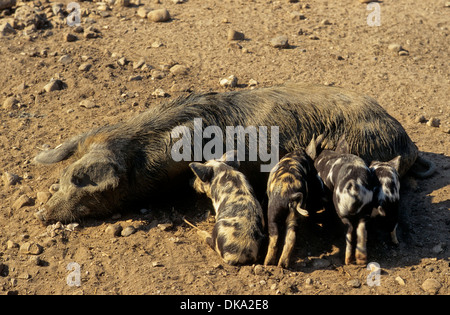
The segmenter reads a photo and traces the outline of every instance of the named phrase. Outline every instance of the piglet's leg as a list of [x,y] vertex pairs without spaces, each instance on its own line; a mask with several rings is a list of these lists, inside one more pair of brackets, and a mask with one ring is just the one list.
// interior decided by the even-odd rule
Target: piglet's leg
[[367,240],[367,235],[366,224],[365,220],[360,220],[358,224],[357,230],[356,232],[357,236],[356,255],[356,263],[359,265],[363,265],[367,264],[367,250],[366,246]]
[[294,209],[290,209],[290,213],[286,219],[286,232],[283,249],[278,263],[278,267],[288,268],[290,257],[292,253],[295,244],[296,238],[296,234],[295,230],[297,223],[297,218],[296,213]]
[[268,250],[264,261],[264,265],[271,265],[275,264],[276,256],[277,252],[278,232],[278,227],[276,222],[274,221],[270,221],[269,224],[269,241]]
[[353,233],[354,235],[354,230],[353,226],[349,220],[347,219],[342,219],[342,220],[347,227],[346,240],[345,262],[345,264],[352,264],[355,260],[353,244],[354,242],[354,238]]

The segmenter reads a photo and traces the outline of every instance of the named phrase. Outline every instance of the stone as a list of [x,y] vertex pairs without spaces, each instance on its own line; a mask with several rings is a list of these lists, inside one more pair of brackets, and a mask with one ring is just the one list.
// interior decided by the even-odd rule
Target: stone
[[78,38],[76,35],[75,35],[71,33],[67,33],[65,36],[65,41],[69,42],[73,42],[79,39]]
[[82,100],[79,104],[79,106],[84,107],[88,109],[90,109],[96,107],[96,105],[92,100],[84,99],[86,100]]
[[136,69],[134,70],[141,68],[145,63],[145,61],[142,57],[141,59],[137,60],[139,61],[133,62],[133,69]]
[[166,97],[167,95],[167,94],[163,89],[159,88],[157,88],[153,93],[152,91],[152,95],[158,97]]
[[162,231],[167,231],[173,228],[173,223],[160,223],[162,224],[158,224],[157,227]]
[[44,90],[47,92],[50,92],[64,89],[66,86],[66,84],[62,81],[58,79],[52,79],[48,84],[44,86]]
[[405,279],[403,279],[399,276],[398,275],[395,279],[395,280],[399,285],[404,286],[406,284],[404,280]]
[[288,37],[284,35],[280,35],[282,36],[278,36],[271,39],[270,43],[272,47],[284,49],[287,48],[289,48]]
[[40,191],[41,192],[37,192],[36,201],[38,205],[42,205],[46,203],[51,198],[52,194],[50,192]]
[[388,47],[389,50],[394,52],[397,53],[401,50],[402,50],[402,46],[400,44],[394,43],[392,45],[391,43]]
[[417,116],[415,119],[415,122],[418,123],[424,123],[428,120],[422,115],[421,116]]
[[86,72],[90,70],[92,66],[93,65],[87,62],[86,63],[82,63],[79,67],[78,69],[81,71],[82,71]]
[[133,75],[129,77],[128,80],[129,81],[139,81],[143,79],[144,78],[140,75]]
[[166,9],[159,9],[151,11],[150,11],[147,16],[148,19],[154,22],[165,22],[170,20],[171,18],[169,11]]
[[37,29],[43,28],[48,21],[47,20],[45,13],[38,13],[38,8],[33,7],[26,5],[18,6],[15,11],[14,18],[17,22],[23,24],[24,27],[33,26]]
[[115,3],[116,6],[123,7],[129,7],[131,3],[130,0],[116,0]]
[[120,58],[117,62],[120,66],[126,66],[124,65],[128,64],[129,61],[124,57]]
[[442,286],[442,284],[436,280],[431,278],[427,279],[422,283],[422,289],[426,292],[430,294],[434,294],[438,293],[438,292]]
[[111,224],[105,229],[105,233],[108,235],[113,237],[120,236],[121,233],[123,228],[122,227],[120,224]]
[[131,225],[125,228],[121,231],[121,236],[126,237],[127,237],[135,233],[136,232],[136,228],[133,226]]
[[426,124],[431,127],[436,127],[436,128],[440,126],[440,119],[434,118],[430,118]]
[[151,9],[143,7],[141,7],[137,10],[136,15],[137,15],[142,18],[146,18],[148,14],[151,10]]
[[20,254],[31,255],[38,255],[42,253],[43,249],[43,247],[37,243],[33,242],[25,242],[20,246],[19,251]]
[[2,37],[10,35],[15,35],[17,33],[15,29],[7,22],[1,25],[0,26],[0,37]]
[[23,207],[27,206],[31,206],[34,204],[34,200],[28,196],[24,194],[25,195],[22,195],[13,203],[12,208],[15,210],[17,210]]
[[187,74],[189,70],[188,67],[187,67],[183,65],[175,65],[171,67],[169,71],[174,75],[185,75]]
[[67,65],[71,63],[72,63],[73,60],[71,56],[69,55],[65,55],[61,56],[58,60],[58,62],[63,63],[61,64]]
[[7,244],[7,249],[18,248],[19,248],[19,244],[16,243],[11,240],[8,240],[6,246]]
[[19,107],[19,100],[14,97],[7,97],[3,103],[3,108],[8,110],[12,110],[20,108]]
[[219,84],[223,87],[236,87],[237,85],[238,80],[236,76],[232,75],[231,74],[228,78],[224,78],[219,81]]
[[359,279],[354,279],[347,281],[346,285],[347,284],[350,287],[355,288],[359,288],[361,285],[361,283]]
[[227,37],[229,41],[234,40],[244,40],[245,38],[245,37],[244,33],[240,32],[230,29],[228,32]]

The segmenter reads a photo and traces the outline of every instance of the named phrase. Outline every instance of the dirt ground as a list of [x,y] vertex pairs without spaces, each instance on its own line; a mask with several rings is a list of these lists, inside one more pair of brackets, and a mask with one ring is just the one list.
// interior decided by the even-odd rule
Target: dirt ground
[[[0,36],[0,176],[0,294],[363,294],[449,294],[450,252],[450,63],[449,45],[450,9],[447,1],[379,1],[381,25],[373,27],[375,11],[356,0],[277,1],[263,0],[188,0],[180,3],[170,0],[132,2],[128,7],[110,3],[80,2],[82,29],[67,25],[65,18],[68,1],[64,1],[59,14],[54,1],[19,2],[17,6],[0,12],[0,25],[11,24]],[[211,230],[213,226],[212,208],[208,203],[177,200],[168,203],[167,209],[150,207],[100,220],[85,220],[72,232],[73,226],[42,226],[33,215],[48,196],[49,188],[58,181],[60,172],[71,160],[50,166],[35,165],[31,159],[43,148],[52,147],[83,131],[120,121],[189,92],[239,90],[275,85],[288,81],[305,81],[345,87],[374,97],[393,116],[400,121],[425,158],[436,163],[437,171],[430,179],[417,179],[406,175],[402,182],[399,247],[392,246],[376,229],[369,231],[369,261],[378,264],[382,270],[343,265],[344,234],[340,222],[328,229],[311,222],[301,222],[290,269],[259,265],[235,267],[224,264],[216,253],[200,242],[195,229],[182,222],[183,215],[202,229]],[[168,9],[172,18],[166,22],[154,22],[136,15],[144,9]],[[106,227],[119,224],[124,228],[132,225],[136,231],[128,236],[111,236]],[[271,38],[286,35],[290,46],[285,49],[272,47]],[[218,81],[231,75],[238,77],[237,87],[222,87]],[[43,13],[41,18],[16,12],[24,5]],[[44,91],[51,78],[63,81],[62,89]],[[244,33],[244,40],[228,40],[229,29]]]

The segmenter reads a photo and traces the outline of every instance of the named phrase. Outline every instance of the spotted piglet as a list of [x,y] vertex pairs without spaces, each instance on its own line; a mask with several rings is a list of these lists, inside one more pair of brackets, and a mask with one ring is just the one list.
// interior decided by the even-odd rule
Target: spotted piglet
[[[314,162],[304,149],[300,149],[287,154],[282,158],[272,170],[270,174],[267,186],[268,204],[268,221],[269,243],[264,265],[275,264],[278,248],[278,243],[284,244],[278,263],[279,267],[288,268],[290,257],[295,244],[297,222],[300,216],[309,216],[310,212],[314,212],[322,208],[321,197],[323,194],[323,184],[314,167]],[[279,232],[280,228],[285,228],[285,238],[280,242],[279,239]]]
[[370,168],[374,174],[376,182],[374,190],[374,198],[375,202],[374,209],[372,216],[378,217],[376,216],[382,217],[385,226],[390,233],[392,242],[396,244],[399,244],[396,233],[396,230],[398,222],[400,191],[400,181],[398,171],[401,156],[397,156],[397,157],[387,162],[372,161]]
[[264,226],[263,211],[255,196],[252,188],[243,174],[237,170],[239,163],[235,151],[229,151],[223,155],[221,159],[208,161],[203,164],[195,162],[188,164],[196,176],[194,183],[194,188],[197,192],[206,194],[212,201],[215,211],[216,222],[212,234],[205,232],[204,237],[207,244],[217,251],[224,261],[231,265],[251,264],[257,260],[260,246],[264,238],[263,230]]
[[348,264],[353,263],[355,259],[357,264],[367,264],[367,250],[366,248],[367,236],[366,224],[372,214],[373,204],[373,181],[372,174],[370,170],[362,159],[355,155],[341,152],[348,152],[348,146],[345,139],[341,139],[338,144],[336,151],[324,150],[318,155],[314,163],[318,173],[332,197],[333,203],[336,211],[341,220],[347,227],[346,240],[345,263]]

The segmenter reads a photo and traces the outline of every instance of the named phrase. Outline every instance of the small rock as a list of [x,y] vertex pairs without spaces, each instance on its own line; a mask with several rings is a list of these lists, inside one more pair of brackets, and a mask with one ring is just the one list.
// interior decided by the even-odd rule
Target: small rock
[[270,43],[272,47],[284,49],[287,48],[289,48],[288,37],[284,35],[280,35],[282,36],[278,36],[271,39]]
[[69,42],[73,42],[79,39],[78,38],[76,35],[75,35],[71,33],[67,33],[65,36],[65,41]]
[[124,65],[128,64],[129,61],[124,57],[120,58],[117,62],[120,66],[126,66]]
[[110,224],[105,230],[105,232],[107,235],[115,237],[120,235],[122,230],[122,226],[119,224]]
[[307,278],[305,281],[305,284],[308,286],[310,286],[314,284],[314,282],[311,278]]
[[1,25],[0,26],[0,37],[11,35],[15,35],[17,33],[15,29],[7,22]]
[[78,69],[81,71],[82,71],[86,72],[90,70],[92,66],[92,64],[85,62],[87,63],[82,63],[79,67]]
[[157,261],[153,261],[152,264],[153,267],[162,267],[163,265],[161,262]]
[[431,127],[439,127],[440,125],[440,119],[434,118],[430,118],[426,124]]
[[146,18],[148,14],[151,10],[151,9],[143,7],[140,7],[137,11],[137,15],[142,18]]
[[350,280],[346,283],[349,287],[358,288],[361,286],[361,283],[359,279],[354,279]]
[[49,189],[49,192],[53,194],[57,192],[59,190],[60,186],[59,184],[52,184]]
[[84,31],[84,30],[83,26],[79,25],[78,25],[74,27],[73,30],[75,33],[83,33]]
[[128,226],[121,231],[121,236],[126,237],[127,237],[135,233],[136,232],[136,228],[134,226],[130,225],[131,226]]
[[12,208],[15,210],[17,210],[25,206],[32,206],[34,203],[33,199],[26,195],[22,195],[13,203]]
[[69,55],[64,55],[60,57],[58,61],[59,62],[65,65],[67,65],[71,63],[72,63],[73,60],[71,56]]
[[244,40],[245,38],[245,37],[244,33],[243,33],[230,29],[228,32],[227,37],[229,41],[234,40]]
[[19,248],[19,244],[16,243],[10,240],[8,240],[7,243],[7,249],[18,248]]
[[23,254],[38,255],[42,253],[43,249],[44,248],[40,245],[36,243],[32,242],[26,242],[21,245],[19,249],[19,253]]
[[136,69],[134,70],[141,68],[145,63],[145,61],[142,57],[141,59],[137,60],[139,61],[133,62],[133,69]]
[[167,95],[167,94],[163,89],[159,88],[158,88],[153,92],[152,91],[152,95],[156,97],[166,97]]
[[6,186],[10,186],[14,185],[19,182],[20,178],[18,175],[12,173],[6,172],[5,171],[2,177],[5,185]]
[[238,80],[236,76],[232,75],[227,78],[221,79],[219,82],[219,84],[223,87],[236,87],[237,85]]
[[158,48],[164,46],[163,42],[159,41],[161,40],[157,40],[155,41],[151,44],[152,49],[153,48]]
[[401,56],[408,56],[409,54],[410,53],[406,50],[402,50],[398,52],[398,55]]
[[3,108],[8,110],[12,110],[17,109],[19,108],[19,104],[20,104],[19,100],[14,97],[7,97],[3,103]]
[[400,44],[394,43],[392,45],[391,43],[388,47],[389,50],[394,52],[397,53],[401,50],[402,50],[402,46]]
[[159,9],[151,11],[150,11],[147,16],[148,19],[154,22],[165,22],[170,20],[171,18],[169,11],[166,9]]
[[327,19],[325,19],[321,21],[320,24],[325,25],[331,25],[332,23]]
[[158,224],[157,227],[162,231],[167,231],[173,228],[173,223],[161,223],[163,224]]
[[431,278],[427,279],[422,283],[422,289],[428,293],[432,294],[436,294],[442,286],[442,284],[436,280]]
[[263,266],[258,264],[259,265],[255,265],[253,269],[255,275],[260,275],[264,274],[264,268]]
[[88,109],[90,109],[96,107],[96,105],[93,101],[86,99],[84,100],[82,100],[79,104],[79,106],[84,107]]
[[44,90],[47,92],[55,91],[64,89],[66,86],[66,84],[62,81],[58,79],[54,80],[53,78],[48,84],[44,86]]
[[130,0],[116,0],[115,3],[116,6],[123,7],[129,7],[131,3],[130,4]]
[[128,80],[129,81],[139,81],[143,79],[144,78],[140,75],[133,75],[129,77]]
[[395,279],[395,280],[399,285],[404,286],[405,284],[404,278],[403,280],[400,276],[397,276]]
[[188,74],[189,68],[183,65],[175,65],[170,68],[170,72],[174,75],[184,75]]
[[418,123],[424,123],[428,120],[422,115],[421,116],[417,116],[415,119],[415,122]]
[[[165,77],[165,73],[164,72],[159,70],[154,69],[152,70],[151,71],[151,75],[153,80],[159,80],[164,78]],[[143,68],[145,66],[144,64]]]
[[258,82],[256,80],[252,79],[250,79],[248,83],[249,86],[252,87],[257,86],[258,84]]

